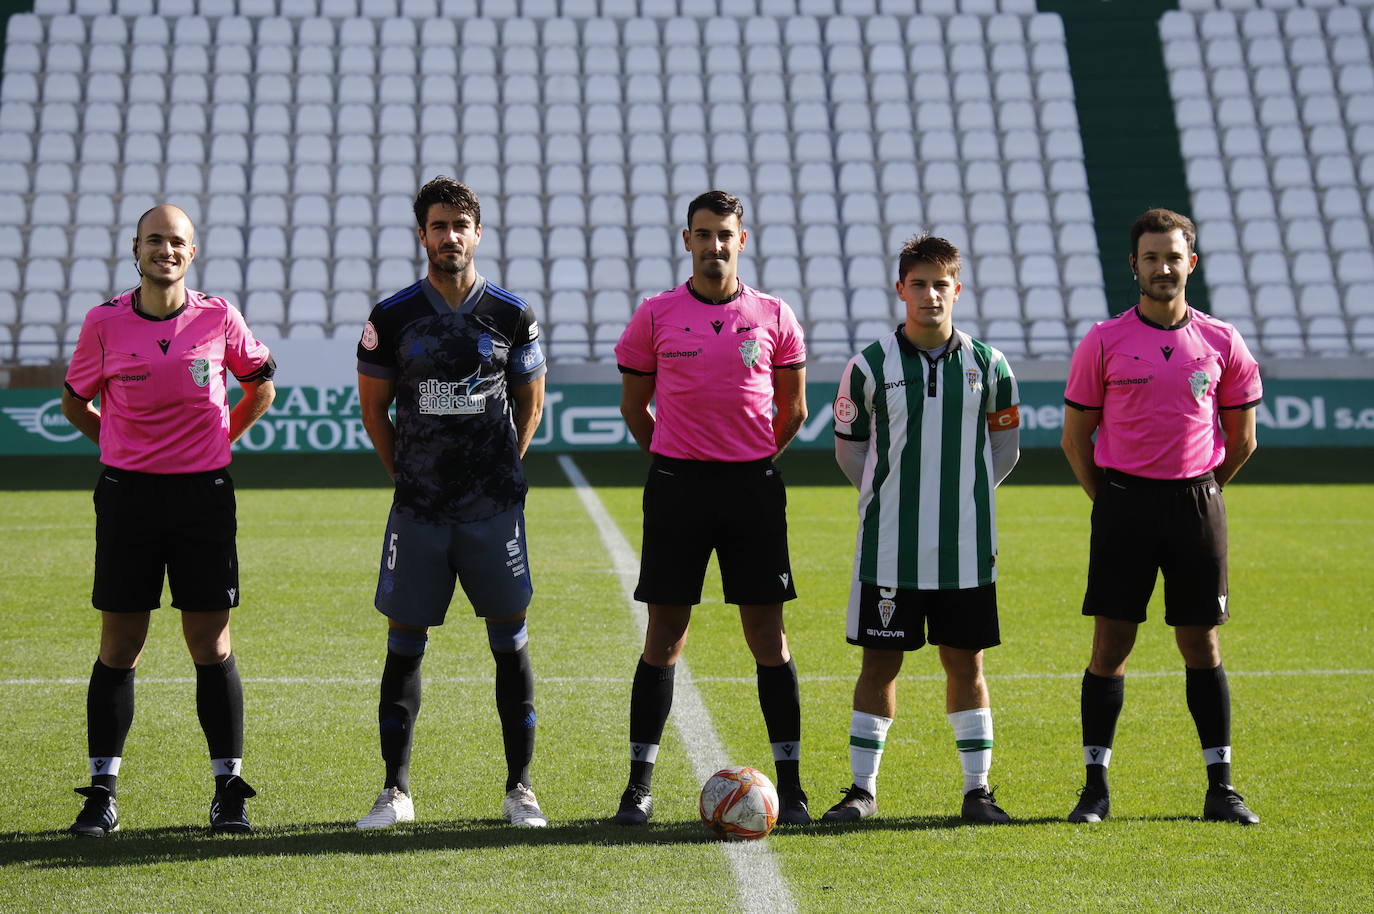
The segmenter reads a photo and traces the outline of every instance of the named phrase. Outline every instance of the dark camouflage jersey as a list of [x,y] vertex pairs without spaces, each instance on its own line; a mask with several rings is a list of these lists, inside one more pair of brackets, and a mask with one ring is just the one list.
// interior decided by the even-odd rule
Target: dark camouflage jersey
[[459,310],[452,310],[426,278],[374,306],[357,350],[359,373],[396,382],[395,505],[398,513],[420,522],[434,524],[483,520],[523,502],[527,487],[519,457],[508,386],[532,383],[547,371],[536,320],[525,302],[516,296],[480,278]]

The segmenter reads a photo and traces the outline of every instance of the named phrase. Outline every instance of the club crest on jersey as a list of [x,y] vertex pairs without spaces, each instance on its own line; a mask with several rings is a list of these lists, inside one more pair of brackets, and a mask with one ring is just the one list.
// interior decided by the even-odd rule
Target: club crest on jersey
[[210,378],[210,364],[208,359],[202,358],[193,360],[187,367],[195,384],[200,387],[204,387],[208,385]]
[[367,321],[364,326],[360,342],[361,345],[365,350],[372,351],[376,349],[378,345],[378,335],[375,327],[371,321]]
[[1196,399],[1201,400],[1207,391],[1211,383],[1211,378],[1205,371],[1199,370],[1192,373],[1189,377],[1189,381],[1192,393]]
[[490,360],[494,351],[494,342],[489,334],[484,333],[479,336],[477,343],[477,350],[480,357],[484,360]]
[[964,371],[970,393],[977,394],[981,391],[983,387],[981,370],[975,368],[971,368]]
[[877,607],[881,623],[884,629],[888,628],[895,611],[896,606],[893,598],[896,592],[895,589],[884,588],[880,588],[881,599],[877,602]]
[[742,341],[739,347],[744,366],[748,368],[752,368],[756,366],[759,360],[761,353],[761,349],[758,340],[754,339],[747,339]]

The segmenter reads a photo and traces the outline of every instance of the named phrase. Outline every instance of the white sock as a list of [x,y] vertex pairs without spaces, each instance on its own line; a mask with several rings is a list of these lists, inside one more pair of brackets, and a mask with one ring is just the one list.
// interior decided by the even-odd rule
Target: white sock
[[963,772],[964,794],[979,787],[987,788],[988,784],[987,776],[990,768],[993,743],[993,728],[990,708],[976,708],[947,714],[948,719],[953,729]]
[[91,776],[104,775],[117,776],[122,762],[122,757],[89,757],[89,770]]
[[876,797],[876,780],[885,744],[886,733],[894,720],[854,710],[851,717],[850,738],[850,756],[854,784]]
[[241,775],[242,758],[222,758],[211,760],[212,773],[216,776],[237,775]]

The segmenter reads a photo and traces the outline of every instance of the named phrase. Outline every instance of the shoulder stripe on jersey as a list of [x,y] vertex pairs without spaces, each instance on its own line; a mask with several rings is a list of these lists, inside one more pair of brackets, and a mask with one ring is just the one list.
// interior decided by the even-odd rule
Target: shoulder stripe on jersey
[[402,300],[410,298],[417,294],[420,288],[421,280],[394,294],[390,297],[380,302],[378,307],[388,308]]
[[512,293],[488,281],[486,285],[485,291],[497,299],[517,307],[521,311],[525,310],[528,306],[524,300]]

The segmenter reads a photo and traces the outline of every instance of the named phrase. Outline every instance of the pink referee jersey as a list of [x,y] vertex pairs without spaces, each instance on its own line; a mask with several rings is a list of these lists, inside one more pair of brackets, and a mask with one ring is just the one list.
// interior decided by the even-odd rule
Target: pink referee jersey
[[86,401],[100,396],[100,460],[110,467],[159,474],[203,472],[222,468],[230,462],[229,423],[225,370],[242,380],[253,380],[270,359],[268,348],[254,338],[239,311],[225,300],[187,289],[186,305],[165,319],[152,318],[133,308],[138,292],[129,291],[87,312],[65,381],[72,394]]
[[686,284],[645,300],[636,310],[614,349],[621,371],[655,376],[655,424],[650,450],[665,457],[706,461],[741,462],[773,457],[777,450],[772,424],[774,386],[773,369],[803,366],[806,356],[802,329],[791,308],[783,300],[751,289],[740,282],[738,296],[720,305],[699,299]]
[[1070,408],[1102,411],[1093,455],[1096,465],[1147,478],[1184,480],[1209,472],[1223,460],[1225,448],[1217,410],[1253,407],[1263,398],[1259,367],[1235,327],[1189,307],[1184,321],[1169,329],[1145,320],[1136,307],[1091,327],[1073,354],[1064,400]]

